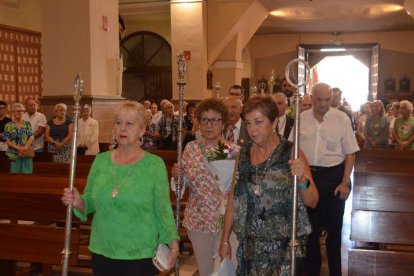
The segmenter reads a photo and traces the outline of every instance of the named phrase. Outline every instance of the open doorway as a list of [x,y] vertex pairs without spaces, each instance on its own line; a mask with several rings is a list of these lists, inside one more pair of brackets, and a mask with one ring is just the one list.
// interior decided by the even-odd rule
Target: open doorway
[[354,111],[358,111],[361,104],[365,103],[367,100],[369,92],[369,67],[351,55],[342,55],[340,56],[329,56],[324,58],[313,67],[311,71],[315,74],[314,78],[317,78],[318,82],[323,82],[328,84],[332,87],[337,87],[341,89],[342,93],[342,100],[348,102],[353,112]]

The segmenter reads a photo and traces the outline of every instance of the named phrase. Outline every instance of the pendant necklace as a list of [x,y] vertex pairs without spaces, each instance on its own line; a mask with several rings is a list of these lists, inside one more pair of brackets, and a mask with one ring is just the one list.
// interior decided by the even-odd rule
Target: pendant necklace
[[254,180],[252,179],[254,184],[253,189],[255,195],[259,197],[263,192],[262,184],[268,169],[270,161],[271,160],[275,150],[278,147],[275,147],[267,160],[265,164],[265,166],[261,174],[259,174],[258,169],[259,165],[255,166],[255,169]]
[[[134,166],[132,166],[132,167],[128,172],[124,178],[121,180],[119,185],[115,185],[113,189],[111,194],[112,198],[114,198],[118,197],[119,193],[119,188],[121,188],[125,183],[127,179],[133,170],[134,168]],[[114,183],[117,183],[115,173],[115,164],[113,164],[113,179]]]

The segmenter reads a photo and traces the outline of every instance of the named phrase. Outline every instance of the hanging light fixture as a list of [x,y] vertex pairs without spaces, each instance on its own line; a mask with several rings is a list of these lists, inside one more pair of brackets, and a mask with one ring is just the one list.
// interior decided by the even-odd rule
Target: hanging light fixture
[[414,17],[414,0],[405,0],[403,6],[404,4],[404,8],[409,15],[413,17]]

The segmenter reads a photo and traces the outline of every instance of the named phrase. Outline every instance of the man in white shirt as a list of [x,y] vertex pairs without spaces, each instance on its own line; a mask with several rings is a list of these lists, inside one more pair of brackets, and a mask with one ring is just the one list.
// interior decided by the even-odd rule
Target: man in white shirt
[[35,99],[31,98],[27,98],[25,102],[25,106],[26,112],[22,116],[22,120],[29,121],[31,125],[34,138],[35,139],[32,144],[33,149],[37,152],[44,152],[44,133],[47,122],[45,115],[37,111],[37,103]]
[[238,143],[236,144],[241,145],[248,141],[248,137],[244,122],[241,116],[243,106],[242,102],[240,98],[236,96],[230,96],[225,98],[224,102],[229,112],[229,125],[225,132],[225,138],[231,142]]
[[279,135],[292,142],[293,142],[293,133],[292,128],[294,124],[294,119],[291,117],[286,115],[286,111],[288,107],[288,102],[287,98],[284,93],[278,92],[273,95],[273,97],[277,106],[279,113],[279,115],[276,130]]
[[91,107],[88,105],[86,103],[82,109],[81,117],[78,121],[78,138],[77,143],[78,151],[81,153],[85,152],[84,155],[95,155],[99,153],[99,144],[98,140],[99,136],[99,126],[98,121],[90,117],[91,111]]
[[309,209],[309,217],[311,221],[312,231],[308,238],[305,271],[310,275],[320,275],[321,259],[319,239],[321,229],[327,230],[326,248],[329,270],[329,275],[341,275],[341,233],[345,203],[350,193],[350,177],[355,160],[355,153],[359,148],[347,115],[343,112],[331,107],[332,90],[328,84],[320,83],[313,86],[312,92],[313,108],[300,114],[300,147],[307,159],[311,168],[312,177],[318,189],[319,195],[319,201],[315,209]]

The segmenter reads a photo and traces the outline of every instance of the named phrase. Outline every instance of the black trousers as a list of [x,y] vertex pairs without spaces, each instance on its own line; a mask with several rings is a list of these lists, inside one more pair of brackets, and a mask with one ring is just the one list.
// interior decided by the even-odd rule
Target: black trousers
[[308,209],[308,212],[312,227],[312,233],[309,235],[307,245],[307,253],[305,263],[305,275],[319,276],[321,268],[320,235],[322,229],[326,230],[327,234],[326,243],[326,251],[328,262],[330,276],[336,276],[341,275],[341,235],[345,202],[339,198],[339,193],[334,197],[335,189],[342,181],[344,170],[344,163],[331,167],[311,167],[312,175],[319,193],[319,201],[315,209]]
[[108,258],[98,254],[92,253],[92,261],[93,275],[96,276],[155,276],[158,272],[152,262],[152,259],[126,260],[117,260]]

